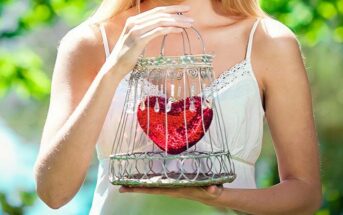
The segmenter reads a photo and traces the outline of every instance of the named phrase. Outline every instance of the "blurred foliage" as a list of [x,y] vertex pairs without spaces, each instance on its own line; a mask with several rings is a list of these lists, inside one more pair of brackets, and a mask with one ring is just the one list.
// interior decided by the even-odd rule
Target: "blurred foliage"
[[[53,25],[61,19],[71,26],[76,25],[88,16],[96,6],[96,1],[70,0],[30,0],[24,13],[19,16],[16,21],[16,25],[9,28],[1,29],[0,27],[0,42],[13,39],[21,36],[40,27]],[[49,79],[47,75],[43,70],[43,66],[40,61],[40,57],[34,53],[27,50],[25,51],[18,51],[18,55],[11,53],[4,53],[8,50],[0,50],[0,66],[1,70],[0,77],[0,97],[3,96],[13,88],[15,88],[22,98],[27,98],[31,97],[40,98],[47,97],[50,90]],[[0,0],[0,26],[4,25],[2,16],[7,8],[19,3],[12,0]]]
[[27,97],[32,96],[38,99],[41,99],[49,93],[50,85],[50,81],[47,77],[46,73],[42,69],[42,63],[40,58],[35,54],[31,52],[27,51],[19,51],[14,58],[12,53],[8,53],[0,52],[0,66],[1,70],[0,77],[0,96],[4,95],[8,91],[14,88],[19,95],[23,97]]
[[[96,1],[70,0],[29,0],[28,3],[28,7],[23,14],[21,14],[17,20],[17,25],[12,29],[5,29],[0,32],[0,39],[6,38],[10,38],[15,37],[21,35],[26,32],[34,29],[39,26],[44,25],[50,25],[57,21],[58,19],[62,19],[68,22],[69,24],[74,25],[78,23],[83,19],[87,17],[91,11],[91,8],[94,8]],[[12,0],[0,0],[0,16],[8,6],[16,2]]]
[[[322,162],[322,173],[324,197],[321,210],[316,215],[343,214],[343,172],[339,164],[343,162],[341,146],[343,138],[343,115],[341,111],[343,104],[343,89],[341,83],[343,76],[341,72],[343,55],[343,0],[261,0],[262,7],[265,11],[291,28],[298,36],[303,46],[309,71],[309,76],[312,88],[315,114],[321,150]],[[72,27],[81,22],[93,12],[100,0],[93,1],[73,0],[30,0],[24,1],[0,0],[0,44],[4,44],[9,41],[14,41],[43,27],[50,27],[61,21]],[[49,95],[51,70],[47,72],[42,57],[28,48],[23,50],[14,50],[1,46],[0,51],[0,99],[5,97],[10,92],[16,92],[21,98],[30,99],[34,98],[40,101],[46,101]],[[12,210],[13,214],[20,214],[25,206],[32,204],[34,200],[30,193],[25,193],[26,197],[22,199],[23,204],[19,206],[13,206],[8,203],[4,194],[0,194],[1,209]],[[274,158],[269,161],[271,171],[265,175],[262,182],[262,186],[269,186],[279,182],[277,166]],[[13,25],[5,26],[5,15],[9,8],[15,8],[19,4],[25,4],[25,8],[17,17]],[[267,138],[267,143],[272,141]]]
[[37,198],[37,197],[34,191],[29,192],[25,191],[21,191],[19,194],[20,205],[14,205],[10,204],[5,194],[4,193],[0,193],[0,210],[5,214],[16,215],[20,215],[24,214],[25,210],[25,208],[32,206],[35,202]]
[[263,8],[270,14],[288,26],[302,37],[302,42],[304,42],[308,45],[315,46],[320,40],[326,40],[329,38],[333,38],[336,42],[343,43],[343,0],[301,0],[303,1],[296,0],[262,0],[261,3]]

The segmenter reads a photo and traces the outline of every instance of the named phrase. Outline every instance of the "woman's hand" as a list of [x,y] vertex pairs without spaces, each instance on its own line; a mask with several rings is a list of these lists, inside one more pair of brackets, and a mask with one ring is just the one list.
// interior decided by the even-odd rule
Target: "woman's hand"
[[151,194],[156,194],[165,195],[177,198],[183,198],[197,201],[201,202],[205,204],[209,204],[210,202],[215,200],[222,194],[223,190],[224,189],[222,185],[210,185],[212,186],[200,187],[192,187],[170,188],[152,188],[134,187],[130,187],[124,186],[120,187],[119,192],[124,193],[133,192]]
[[175,5],[171,6],[157,7],[134,16],[129,17],[126,21],[124,28],[109,58],[111,58],[105,63],[108,63],[109,68],[113,68],[114,64],[116,64],[120,66],[122,73],[119,75],[125,76],[135,65],[139,56],[142,52],[145,46],[153,39],[161,35],[172,33],[179,33],[183,31],[183,28],[187,28],[191,27],[193,20],[190,18],[182,15],[178,15],[177,13],[186,12],[191,8],[186,5]]

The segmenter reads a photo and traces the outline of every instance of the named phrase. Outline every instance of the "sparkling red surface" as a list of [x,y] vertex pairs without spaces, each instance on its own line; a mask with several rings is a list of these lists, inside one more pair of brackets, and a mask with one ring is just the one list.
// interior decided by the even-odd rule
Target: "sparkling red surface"
[[[203,108],[203,119],[201,113],[201,98],[197,96],[193,97],[194,101],[195,111],[193,112],[189,110],[190,103],[190,99],[188,96],[185,103],[186,109],[184,112],[184,100],[179,100],[172,103],[171,109],[169,112],[165,113],[165,97],[157,96],[146,97],[145,104],[146,108],[142,110],[138,106],[137,116],[139,124],[143,130],[156,145],[161,149],[168,152],[170,154],[178,154],[186,150],[187,150],[186,129],[185,130],[184,114],[185,112],[186,117],[188,140],[188,146],[189,148],[196,144],[204,135],[212,122],[213,112],[211,108]],[[160,109],[159,112],[154,112],[154,107],[157,97]],[[167,113],[167,147],[166,144],[166,115]],[[205,131],[204,133],[202,122],[204,123]],[[148,110],[149,112],[149,125],[148,124]],[[149,126],[149,132],[147,132],[148,126]],[[148,103],[148,99],[149,97],[149,106]]]

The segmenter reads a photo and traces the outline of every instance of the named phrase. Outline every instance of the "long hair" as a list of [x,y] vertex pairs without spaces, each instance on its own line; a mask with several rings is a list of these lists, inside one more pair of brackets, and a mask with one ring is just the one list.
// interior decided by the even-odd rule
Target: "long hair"
[[[220,7],[214,7],[217,13],[221,13],[227,15],[235,16],[252,17],[265,17],[266,13],[262,10],[259,4],[259,0],[212,0],[212,5]],[[116,15],[133,7],[136,7],[138,14],[140,11],[140,3],[144,2],[144,0],[103,0],[99,7],[95,12],[89,19],[96,22],[99,21],[103,21],[112,17]],[[152,0],[162,5],[178,4],[185,0]]]

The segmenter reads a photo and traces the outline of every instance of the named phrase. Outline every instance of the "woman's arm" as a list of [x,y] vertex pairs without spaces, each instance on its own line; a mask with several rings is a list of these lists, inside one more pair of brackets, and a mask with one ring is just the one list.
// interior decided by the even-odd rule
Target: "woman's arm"
[[265,94],[266,116],[272,135],[278,163],[280,179],[280,183],[271,187],[263,189],[234,189],[211,186],[209,190],[210,195],[205,195],[204,191],[198,188],[164,189],[158,189],[152,190],[135,188],[122,189],[129,191],[171,195],[172,196],[197,200],[209,205],[229,208],[248,213],[265,215],[274,214],[312,214],[320,207],[321,199],[321,191],[318,143],[315,129],[310,88],[298,43],[294,35],[282,25],[275,21],[267,20],[264,29],[260,27],[256,33],[252,62],[255,70],[262,75]]
[[123,78],[134,66],[144,47],[154,38],[166,34],[183,32],[181,27],[186,28],[191,26],[192,20],[185,16],[180,16],[175,13],[189,11],[189,6],[176,6],[158,7],[123,20],[124,27],[120,27],[113,51],[104,65],[104,52],[101,38],[86,24],[75,28],[64,37],[60,45],[53,75],[50,104],[47,118],[42,136],[40,152],[35,165],[35,172],[37,192],[41,199],[53,208],[58,208],[65,204],[76,194],[83,182],[99,135],[116,89],[119,83]]
[[[112,97],[120,79],[120,73],[109,73],[105,74],[99,71],[104,61],[104,53],[103,48],[99,42],[101,39],[89,26],[78,26],[66,34],[61,41],[58,51],[52,81],[49,109],[42,136],[40,151],[35,166],[36,186],[37,192],[41,199],[48,205],[53,208],[57,208],[62,206],[72,198],[79,189],[83,182],[94,151],[94,147],[111,101]],[[113,68],[114,71],[119,68]]]
[[226,190],[221,197],[217,200],[217,204],[222,205],[226,203],[231,208],[254,214],[312,214],[320,207],[321,199],[320,167],[319,160],[318,143],[314,121],[310,88],[298,43],[294,35],[287,29],[276,21],[266,20],[264,28],[266,34],[258,43],[255,58],[257,63],[256,68],[263,73],[265,92],[266,116],[273,140],[279,168],[280,183],[269,188],[256,190],[230,189]]

